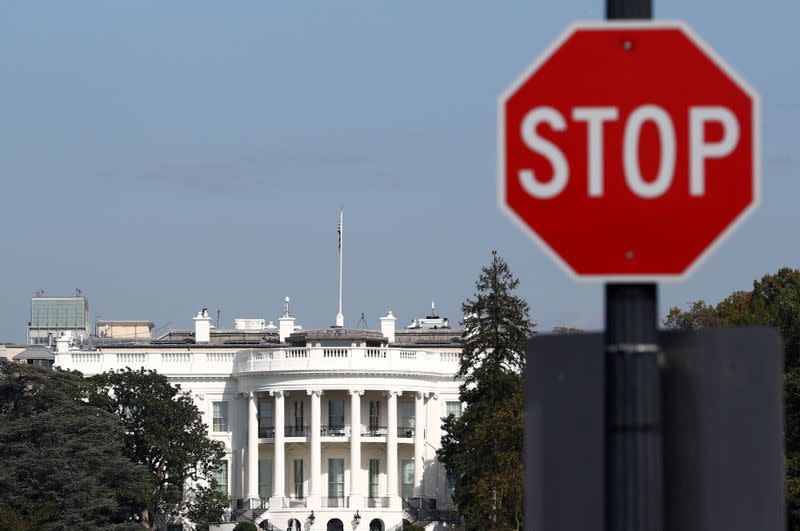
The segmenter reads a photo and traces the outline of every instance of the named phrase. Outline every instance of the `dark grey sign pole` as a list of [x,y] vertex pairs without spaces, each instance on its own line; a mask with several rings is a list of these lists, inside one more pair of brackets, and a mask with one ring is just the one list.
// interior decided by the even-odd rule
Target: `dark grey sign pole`
[[[663,531],[663,494],[661,416],[657,331],[657,286],[653,283],[641,284],[607,284],[605,295],[606,303],[605,420],[606,432],[605,445],[605,531]],[[652,0],[606,0],[606,19],[652,19]],[[635,42],[630,50],[635,52]]]
[[[661,415],[657,335],[657,286],[653,283],[643,284],[607,284],[605,294],[606,303],[605,422],[606,427],[605,454],[605,531],[661,531],[663,527],[663,494],[661,432]],[[606,19],[652,19],[652,0],[606,0]]]
[[661,415],[657,334],[657,285],[650,284],[606,284],[605,383],[605,511],[606,531],[661,531],[663,527],[663,501]]

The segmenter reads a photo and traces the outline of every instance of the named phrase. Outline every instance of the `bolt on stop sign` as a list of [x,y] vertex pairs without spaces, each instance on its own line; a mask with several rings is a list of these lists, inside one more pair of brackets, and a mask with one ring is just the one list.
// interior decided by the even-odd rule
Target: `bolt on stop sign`
[[499,148],[498,203],[564,266],[579,278],[657,280],[681,278],[757,205],[759,189],[759,115],[757,94],[682,23],[608,22],[574,25],[499,99]]

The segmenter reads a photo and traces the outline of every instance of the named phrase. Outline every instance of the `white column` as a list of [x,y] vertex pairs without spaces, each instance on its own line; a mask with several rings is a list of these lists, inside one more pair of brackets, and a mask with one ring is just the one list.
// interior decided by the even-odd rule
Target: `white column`
[[311,467],[310,474],[310,486],[309,493],[307,497],[307,508],[320,508],[321,484],[321,398],[322,390],[310,390],[306,392],[311,396],[311,418],[310,463]]
[[363,506],[363,493],[360,480],[362,472],[361,467],[361,412],[360,405],[361,397],[365,392],[362,390],[349,390],[351,397],[350,436],[350,494],[348,508],[357,508]]
[[258,499],[258,420],[257,397],[254,392],[247,393],[248,405],[248,424],[247,447],[247,480],[246,497],[250,499]]
[[398,462],[397,439],[397,397],[402,393],[395,391],[389,391],[388,394],[387,416],[388,414],[387,431],[387,495],[389,498],[390,508],[400,508],[400,499],[398,495]]
[[273,490],[272,497],[277,499],[270,504],[275,507],[281,507],[283,502],[279,499],[285,497],[285,441],[284,434],[285,416],[284,391],[280,390],[269,391],[274,398],[274,446],[273,469]]
[[423,481],[424,463],[424,431],[425,427],[424,394],[421,392],[416,392],[415,397],[415,415],[414,446],[414,497],[422,497],[424,489]]

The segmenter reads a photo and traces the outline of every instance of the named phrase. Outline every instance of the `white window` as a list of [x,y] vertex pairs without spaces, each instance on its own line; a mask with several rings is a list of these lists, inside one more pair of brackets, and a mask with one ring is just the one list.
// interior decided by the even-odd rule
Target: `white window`
[[379,459],[369,459],[369,486],[368,495],[370,498],[374,498],[378,497],[379,468]]
[[295,497],[300,498],[304,498],[303,467],[303,459],[294,459],[294,475]]
[[304,402],[295,400],[294,403],[294,428],[296,432],[301,436],[304,432]]
[[405,499],[413,497],[414,491],[414,463],[413,459],[403,459],[401,463],[402,470],[401,497]]
[[457,418],[460,418],[462,414],[462,403],[455,401],[447,401],[446,404],[446,416],[452,415]]
[[272,401],[266,400],[268,401],[260,401],[258,405],[259,413],[259,425],[263,427],[274,427],[274,420],[273,409],[274,405]]
[[213,412],[212,415],[212,431],[217,432],[228,432],[228,402],[222,401],[220,402],[213,402],[212,407]]
[[376,433],[379,428],[380,418],[380,401],[369,401],[369,430]]
[[329,498],[344,498],[344,459],[329,459],[328,480],[328,494]]
[[414,437],[415,415],[415,405],[413,401],[399,401],[399,416],[398,437]]
[[228,460],[222,460],[218,466],[213,470],[212,475],[213,479],[216,481],[218,490],[224,494],[228,494]]
[[272,460],[259,460],[259,470],[258,468],[259,482],[258,486],[259,492],[259,497],[263,499],[271,498],[272,492]]
[[329,402],[329,420],[328,424],[330,429],[341,429],[344,425],[344,401],[339,399],[331,399]]

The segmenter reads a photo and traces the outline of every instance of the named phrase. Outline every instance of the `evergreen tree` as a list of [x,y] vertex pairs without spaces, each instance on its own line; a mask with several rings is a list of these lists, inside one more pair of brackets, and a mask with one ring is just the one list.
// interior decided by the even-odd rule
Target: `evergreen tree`
[[476,294],[462,305],[464,316],[460,367],[456,377],[465,379],[460,388],[460,398],[467,406],[459,419],[451,415],[444,419],[442,446],[437,455],[455,482],[454,501],[465,518],[467,529],[519,530],[523,525],[523,425],[522,372],[524,368],[526,343],[533,334],[535,325],[529,319],[529,304],[514,294],[519,282],[512,274],[506,262],[494,253],[491,265],[483,267],[476,283]]
[[152,476],[146,468],[133,462],[123,453],[123,430],[115,417],[85,402],[89,387],[87,381],[78,374],[49,370],[4,361],[0,361],[0,529],[49,531],[54,530],[125,530],[142,529],[135,521],[133,508],[144,500],[153,486]]
[[170,384],[165,376],[142,369],[135,371],[128,368],[116,372],[112,371],[90,377],[94,387],[89,399],[91,403],[116,416],[125,428],[124,445],[126,454],[133,460],[144,465],[152,472],[156,485],[146,500],[137,507],[142,523],[151,529],[170,520],[188,514],[194,518],[209,522],[217,519],[221,510],[230,505],[227,497],[208,496],[206,490],[200,489],[202,496],[186,497],[183,492],[187,485],[208,477],[224,456],[224,443],[209,439],[207,427],[202,420],[202,415],[189,394]]

